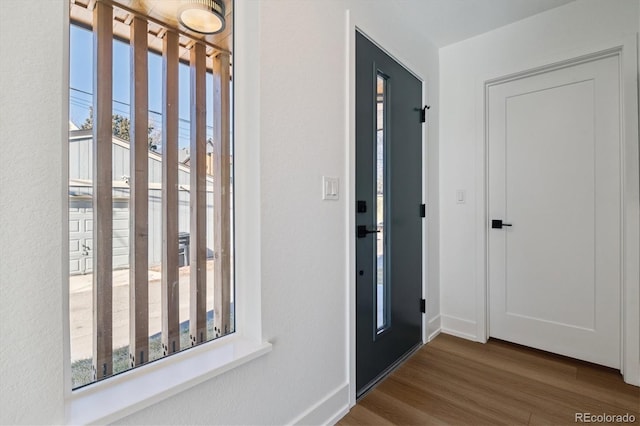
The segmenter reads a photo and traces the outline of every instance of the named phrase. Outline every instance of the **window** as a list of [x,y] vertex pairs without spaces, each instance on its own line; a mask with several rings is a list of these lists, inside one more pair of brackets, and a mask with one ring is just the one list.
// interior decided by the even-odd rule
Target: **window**
[[387,77],[378,71],[376,79],[376,233],[376,332],[379,334],[383,332],[390,326],[390,316],[388,274],[387,260],[385,255],[386,249],[387,233],[384,226],[384,220],[387,210],[385,201],[386,181],[386,136],[385,132],[387,116],[386,106],[387,102]]
[[70,5],[69,251],[70,278],[69,287],[72,387],[76,388],[234,332],[233,187],[233,150],[231,130],[231,92],[232,1],[226,3],[226,27],[223,32],[205,37],[179,29],[175,12],[162,1],[148,13],[112,1],[75,0]]

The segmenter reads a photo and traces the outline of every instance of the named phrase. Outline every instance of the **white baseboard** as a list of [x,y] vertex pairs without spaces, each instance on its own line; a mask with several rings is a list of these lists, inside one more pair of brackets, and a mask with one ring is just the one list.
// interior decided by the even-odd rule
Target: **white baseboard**
[[350,410],[350,409],[347,404],[344,408],[331,419],[325,424],[329,425],[333,425],[332,426],[339,422],[345,415],[347,415]]
[[289,424],[296,425],[332,425],[336,423],[349,412],[349,388],[348,383],[345,383],[327,394],[327,395],[296,418]]
[[477,329],[476,321],[470,321],[447,315],[441,314],[441,330],[443,333],[452,335],[469,340],[476,341],[478,340],[476,335]]
[[433,340],[441,331],[441,317],[442,316],[438,315],[437,316],[429,320],[427,326],[427,331],[428,335],[427,342],[429,342]]

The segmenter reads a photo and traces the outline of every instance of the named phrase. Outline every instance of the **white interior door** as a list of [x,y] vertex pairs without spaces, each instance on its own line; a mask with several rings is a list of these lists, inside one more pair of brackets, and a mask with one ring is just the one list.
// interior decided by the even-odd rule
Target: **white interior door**
[[[621,278],[621,161],[619,63],[618,56],[609,56],[496,84],[490,87],[488,93],[488,152],[490,336],[616,368],[620,368]],[[491,228],[493,218],[512,225],[497,229]]]

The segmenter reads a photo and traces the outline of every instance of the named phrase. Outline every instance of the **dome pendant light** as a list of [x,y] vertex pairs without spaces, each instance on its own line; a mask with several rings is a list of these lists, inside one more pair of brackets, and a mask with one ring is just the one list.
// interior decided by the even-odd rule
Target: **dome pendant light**
[[188,29],[201,34],[213,34],[221,32],[225,27],[225,8],[223,0],[184,0],[184,5],[179,8],[178,13],[178,17],[181,24]]

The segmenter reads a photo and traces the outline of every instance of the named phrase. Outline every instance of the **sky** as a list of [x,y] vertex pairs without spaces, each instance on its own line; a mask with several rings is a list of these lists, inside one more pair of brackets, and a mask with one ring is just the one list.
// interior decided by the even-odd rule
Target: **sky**
[[[75,25],[71,25],[70,32],[70,120],[79,128],[89,116],[89,108],[92,104],[93,82],[93,39],[91,31]],[[113,54],[113,114],[118,114],[130,117],[130,45],[114,39]],[[150,120],[155,128],[161,131],[162,93],[162,56],[150,52],[148,61],[149,67],[149,100]],[[189,147],[189,134],[190,75],[188,65],[181,63],[179,67],[179,148]],[[212,136],[213,113],[212,115],[213,97],[212,87],[213,83],[212,75],[207,73],[206,81],[207,85],[207,98],[206,102],[207,114],[207,138]]]

